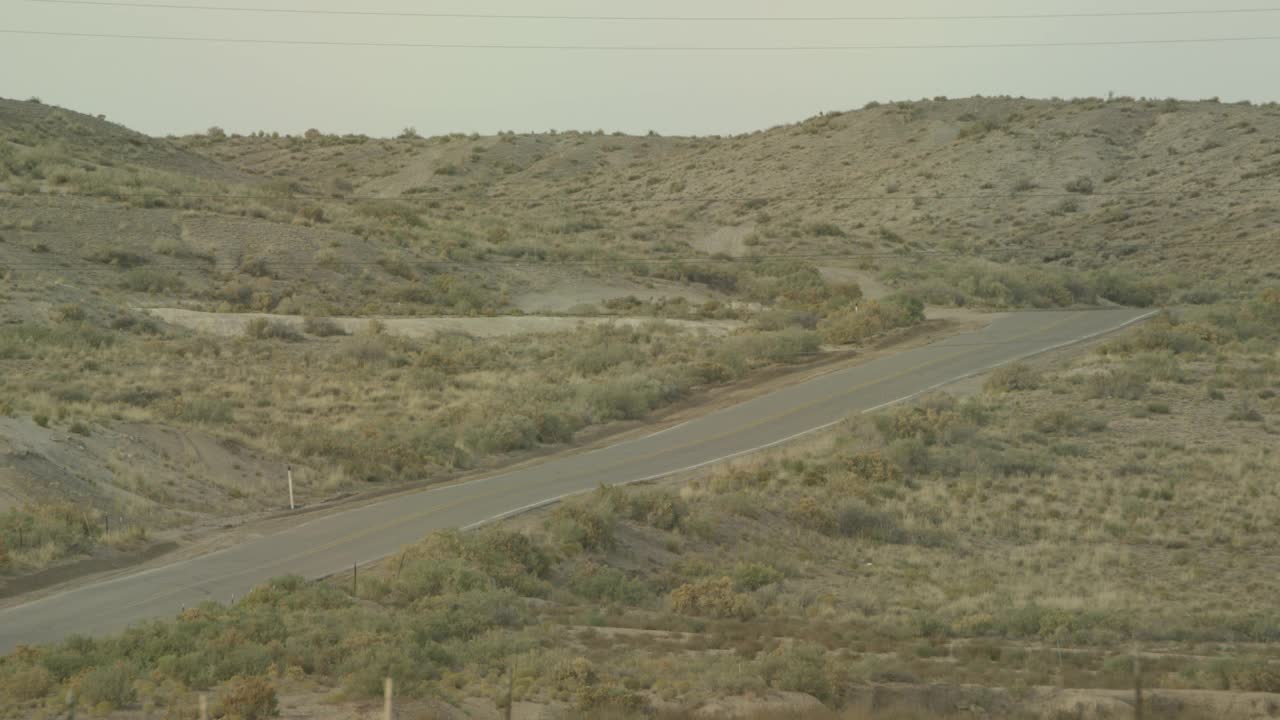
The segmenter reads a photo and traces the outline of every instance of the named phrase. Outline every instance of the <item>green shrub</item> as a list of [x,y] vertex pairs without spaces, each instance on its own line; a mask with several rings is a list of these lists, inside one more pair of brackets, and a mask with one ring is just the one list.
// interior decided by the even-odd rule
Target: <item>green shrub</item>
[[86,318],[86,314],[81,306],[73,303],[68,303],[59,305],[53,308],[50,313],[51,319],[55,322],[75,323],[84,321]]
[[1086,176],[1082,176],[1066,183],[1064,187],[1069,192],[1083,194],[1093,194],[1095,187],[1094,181],[1090,178]]
[[827,222],[811,223],[806,229],[810,234],[819,237],[830,237],[845,238],[849,236],[841,227],[833,223]]
[[120,282],[120,287],[126,290],[156,294],[170,293],[174,294],[182,292],[186,288],[186,284],[178,274],[155,267],[139,267],[128,271],[122,278]]
[[575,545],[587,551],[601,551],[611,549],[615,543],[614,530],[616,521],[611,511],[607,508],[589,505],[581,501],[577,501],[564,504],[556,508],[548,520],[548,528],[556,539],[562,544]]
[[886,456],[890,463],[909,475],[921,475],[929,473],[932,468],[932,458],[930,454],[928,445],[920,438],[913,437],[893,440],[886,452]]
[[180,403],[177,416],[182,420],[193,423],[215,425],[231,423],[234,418],[232,405],[228,401],[211,398],[196,398]]
[[575,694],[575,704],[578,710],[589,713],[594,717],[606,717],[613,713],[629,715],[634,714],[643,714],[648,705],[644,697],[625,688],[612,685],[587,685],[580,688]]
[[836,531],[844,537],[858,538],[877,543],[892,544],[905,544],[910,542],[910,536],[900,525],[896,517],[889,513],[872,510],[857,502],[848,502],[841,506],[836,514]]
[[859,342],[892,329],[914,325],[924,320],[924,302],[914,295],[893,295],[881,301],[872,300],[865,303],[855,311],[848,308],[833,313],[819,323],[818,328],[824,341],[835,344],[847,344]]
[[102,705],[115,709],[126,707],[133,702],[136,696],[133,684],[138,675],[136,670],[121,660],[111,665],[96,667],[81,678],[79,682],[79,696],[81,701],[91,707]]
[[819,321],[818,315],[811,311],[799,310],[775,309],[762,312],[754,317],[752,323],[755,328],[767,332],[775,332],[791,328],[799,328],[805,330],[815,330]]
[[741,591],[750,592],[771,584],[781,581],[784,577],[782,572],[771,566],[759,563],[740,563],[734,566],[732,575],[735,588]]
[[45,697],[54,688],[54,677],[44,666],[34,666],[19,669],[5,676],[0,677],[0,697],[8,698],[17,702],[25,702]]
[[824,702],[830,702],[834,699],[833,688],[828,672],[830,664],[822,647],[807,643],[785,644],[761,660],[759,669],[761,676],[769,686],[782,690],[809,694]]
[[1066,410],[1059,409],[1038,415],[1032,421],[1031,426],[1038,432],[1049,434],[1076,434],[1086,431],[1095,432],[1106,428],[1106,422],[1085,416]]
[[671,592],[670,599],[671,608],[674,612],[686,615],[724,618],[749,619],[755,615],[756,610],[750,596],[734,591],[734,581],[728,577],[718,577],[682,585]]
[[133,252],[115,248],[99,248],[88,253],[85,258],[91,261],[115,266],[124,269],[131,269],[145,265],[150,262],[148,258]]
[[473,417],[470,422],[458,428],[458,434],[466,447],[481,455],[510,452],[534,447],[539,439],[539,427],[536,419],[527,415],[510,412],[502,412],[482,416],[478,415]]
[[876,483],[898,482],[901,478],[901,469],[895,465],[881,452],[877,450],[855,454],[846,460],[846,465],[855,478],[869,482]]
[[578,566],[569,577],[568,589],[575,594],[590,601],[598,603],[620,603],[625,605],[636,606],[647,603],[651,598],[651,593],[646,583],[630,576],[618,569],[591,563],[585,563]]
[[246,258],[240,264],[237,271],[242,274],[258,278],[270,278],[274,276],[267,262],[264,258]]
[[1147,390],[1148,384],[1146,377],[1133,370],[1127,368],[1116,370],[1109,370],[1091,375],[1086,382],[1085,389],[1086,398],[1099,399],[1103,398],[1133,400],[1141,399]]
[[1021,362],[1017,362],[998,368],[991,373],[984,384],[984,390],[989,393],[997,393],[1034,390],[1039,388],[1042,381],[1040,373],[1029,365]]
[[291,342],[301,341],[303,338],[301,333],[289,322],[258,317],[251,319],[245,326],[244,336],[255,339],[276,339]]
[[685,392],[689,386],[672,385],[664,387],[659,381],[644,374],[637,373],[607,380],[587,386],[582,390],[586,402],[592,413],[591,419],[597,422],[643,418],[664,399],[674,399]]
[[329,318],[307,316],[304,320],[303,325],[303,331],[308,334],[318,337],[344,336],[349,334],[343,327],[333,320]]
[[1250,422],[1262,422],[1264,419],[1263,415],[1252,405],[1247,395],[1241,394],[1239,400],[1228,415],[1228,420]]
[[632,490],[623,492],[622,510],[630,520],[664,530],[674,530],[679,526],[688,513],[687,503],[673,491],[657,488]]
[[589,342],[569,358],[569,365],[575,372],[587,376],[599,375],[636,357],[637,349],[635,345],[622,342],[609,341],[599,343]]

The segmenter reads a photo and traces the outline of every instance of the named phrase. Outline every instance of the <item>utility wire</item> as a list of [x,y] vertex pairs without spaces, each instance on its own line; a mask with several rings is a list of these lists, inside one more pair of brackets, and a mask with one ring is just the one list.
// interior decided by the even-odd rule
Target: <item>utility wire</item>
[[[831,260],[968,257],[973,258],[995,258],[1025,256],[1044,256],[1067,251],[1104,250],[1110,249],[1163,250],[1204,247],[1218,248],[1263,246],[1280,247],[1280,237],[1218,240],[1174,240],[1143,243],[1112,243],[1097,247],[1087,243],[1047,245],[1033,247],[987,248],[981,253],[946,250],[882,250],[839,253],[796,253],[747,255],[739,257],[713,256],[651,257],[627,256],[591,259],[567,259],[552,257],[540,260],[513,259],[503,260],[482,259],[474,260],[441,259],[437,260],[403,260],[404,264],[411,267],[478,267],[509,266],[516,267],[611,266],[632,264],[665,265],[747,264],[773,260]],[[267,268],[302,269],[319,267],[362,268],[384,267],[382,262],[361,260],[346,261],[286,260],[267,260]],[[67,267],[67,259],[51,257],[47,259],[0,262],[0,268],[39,269]],[[167,261],[149,262],[138,267],[185,268],[211,261],[194,258],[186,262]],[[109,267],[119,267],[77,255],[70,257],[84,263]]]
[[1050,19],[1246,15],[1280,12],[1280,7],[1265,7],[1140,11],[1055,12],[1047,13],[958,15],[942,15],[792,16],[776,17],[754,16],[664,16],[458,13],[444,12],[357,10],[302,9],[160,3],[129,2],[106,0],[26,0],[35,3],[58,5],[273,14],[403,18],[412,17],[447,19],[547,21],[642,22],[840,22],[989,21]]
[[201,43],[330,47],[358,47],[369,48],[550,51],[623,52],[826,52],[859,51],[1054,48],[1135,46],[1165,46],[1195,44],[1266,42],[1280,40],[1280,35],[1150,39],[980,43],[908,44],[731,46],[653,45],[600,45],[578,44],[546,45],[483,43],[475,44],[369,41],[311,40],[99,33],[0,28],[0,34],[29,36]]
[[356,195],[329,195],[317,193],[298,193],[278,194],[267,191],[260,193],[173,193],[162,190],[129,192],[30,192],[8,188],[0,188],[0,195],[48,199],[79,198],[113,200],[133,198],[176,199],[258,200],[265,201],[315,200],[338,203],[347,202],[403,202],[504,204],[696,204],[764,202],[771,203],[803,202],[819,200],[826,202],[910,202],[936,200],[960,200],[967,201],[1025,199],[1160,197],[1198,195],[1244,195],[1260,193],[1280,193],[1280,187],[1239,187],[1179,190],[1063,192],[1020,192],[947,194],[943,193],[915,194],[904,192],[888,194],[841,195],[815,194],[799,197],[786,197],[763,195],[725,196],[692,196],[647,198],[635,197],[513,196],[491,195],[446,195],[404,194],[396,196]]

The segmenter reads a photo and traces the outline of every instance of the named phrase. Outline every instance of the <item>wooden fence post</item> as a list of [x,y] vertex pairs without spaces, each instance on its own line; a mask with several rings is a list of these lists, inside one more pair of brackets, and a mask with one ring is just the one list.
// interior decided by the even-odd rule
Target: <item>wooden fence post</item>
[[509,676],[507,698],[507,702],[505,712],[505,720],[512,720],[513,715],[514,695],[514,680],[516,672],[517,660],[513,658],[509,670]]
[[383,720],[393,720],[393,678],[387,677],[384,682],[384,707]]
[[1134,700],[1134,716],[1135,720],[1144,720],[1145,714],[1142,681],[1140,658],[1135,650],[1133,662],[1134,684],[1135,699]]

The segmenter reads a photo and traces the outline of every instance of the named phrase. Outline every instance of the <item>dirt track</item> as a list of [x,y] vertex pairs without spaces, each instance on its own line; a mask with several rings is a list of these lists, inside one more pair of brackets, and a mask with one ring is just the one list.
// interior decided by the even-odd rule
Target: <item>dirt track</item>
[[[742,326],[742,322],[727,320],[696,321],[637,317],[496,316],[483,317],[378,318],[388,332],[409,337],[429,337],[439,333],[464,333],[478,337],[492,337],[572,331],[584,326],[611,325],[637,327],[653,322],[659,322],[693,332],[705,332],[715,335],[724,335]],[[153,308],[148,311],[167,322],[199,331],[226,336],[242,335],[247,324],[253,319],[262,318],[286,323],[302,329],[303,317],[255,313],[211,313],[171,308]],[[331,318],[346,331],[352,333],[364,331],[369,327],[370,318]]]

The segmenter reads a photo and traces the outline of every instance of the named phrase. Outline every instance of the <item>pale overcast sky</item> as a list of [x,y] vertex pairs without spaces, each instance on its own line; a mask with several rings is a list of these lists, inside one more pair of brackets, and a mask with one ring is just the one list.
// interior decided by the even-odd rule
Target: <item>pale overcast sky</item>
[[[1009,94],[1035,97],[1120,95],[1279,101],[1280,41],[1128,47],[768,52],[491,50],[257,45],[0,35],[0,96],[44,101],[109,118],[151,134],[186,133],[217,125],[239,133],[261,129],[297,133],[307,128],[390,136],[411,125],[424,134],[569,129],[726,135],[796,121],[823,111],[857,108],[868,101]],[[21,0],[0,0],[0,29],[275,39],[468,44],[734,46],[941,44],[1120,40],[1280,35],[1280,14],[911,22],[624,22],[345,17],[43,4]],[[1259,7],[1263,0],[867,0],[798,0],[787,2],[736,0],[481,0],[164,0],[171,3],[250,7],[468,13],[749,16],[988,14]]]

